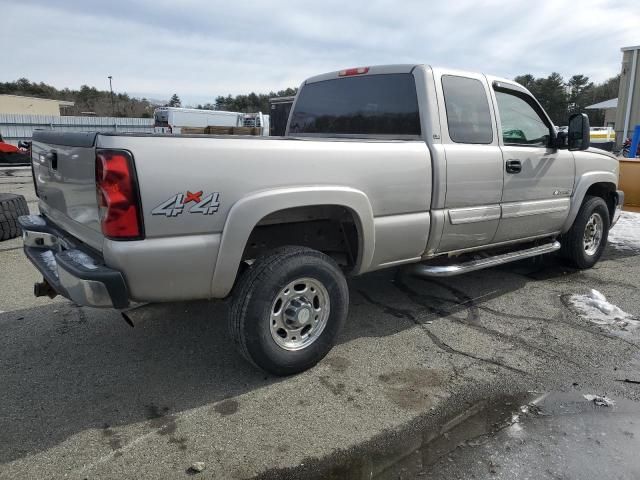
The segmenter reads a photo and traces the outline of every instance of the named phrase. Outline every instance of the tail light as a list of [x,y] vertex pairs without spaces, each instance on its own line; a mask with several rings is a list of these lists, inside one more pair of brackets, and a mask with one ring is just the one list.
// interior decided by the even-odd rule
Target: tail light
[[96,159],[96,183],[97,199],[102,232],[108,238],[119,240],[127,240],[142,239],[144,235],[137,184],[132,156],[129,152],[117,150],[97,150]]

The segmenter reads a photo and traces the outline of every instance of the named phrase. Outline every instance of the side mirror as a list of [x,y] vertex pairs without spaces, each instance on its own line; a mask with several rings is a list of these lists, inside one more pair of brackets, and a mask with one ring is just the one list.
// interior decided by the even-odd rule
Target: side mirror
[[568,135],[568,148],[572,151],[589,149],[590,144],[590,128],[588,116],[585,114],[574,114],[569,118]]
[[555,148],[560,149],[564,149],[568,148],[568,136],[567,132],[563,131],[559,131],[561,132],[557,132],[555,140]]

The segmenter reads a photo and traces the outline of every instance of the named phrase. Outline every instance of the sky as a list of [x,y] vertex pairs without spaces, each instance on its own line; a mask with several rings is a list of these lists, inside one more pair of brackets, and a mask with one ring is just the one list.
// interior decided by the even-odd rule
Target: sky
[[2,23],[0,30],[0,81],[11,81],[22,77],[60,87],[77,88],[84,84],[108,90],[108,75],[113,75],[113,90],[140,97],[167,99],[176,92],[186,104],[211,102],[219,95],[275,91],[298,85],[308,76],[349,67],[394,63],[420,63],[488,73],[509,78],[526,73],[544,77],[555,70],[567,78],[574,74],[584,74],[599,82],[619,73],[623,46],[640,45],[640,8],[637,0],[469,0],[421,1],[353,0],[289,1],[103,0],[0,0]]

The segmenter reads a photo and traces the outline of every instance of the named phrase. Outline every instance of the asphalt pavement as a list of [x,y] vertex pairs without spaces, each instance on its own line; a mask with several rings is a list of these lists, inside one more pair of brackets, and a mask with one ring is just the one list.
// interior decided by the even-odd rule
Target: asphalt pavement
[[[623,404],[640,400],[640,358],[640,331],[597,324],[579,315],[569,296],[598,289],[608,300],[637,319],[639,315],[640,250],[608,248],[602,261],[593,269],[581,272],[568,269],[554,257],[532,260],[443,280],[424,280],[406,275],[400,268],[382,271],[349,280],[351,304],[347,325],[329,356],[312,370],[290,378],[275,378],[254,369],[235,352],[226,334],[227,305],[223,302],[198,302],[150,305],[131,312],[133,329],[115,311],[78,307],[63,299],[33,298],[31,291],[38,274],[21,253],[19,240],[0,242],[0,478],[183,478],[190,475],[206,478],[468,478],[474,462],[491,475],[507,475],[505,428],[497,428],[480,448],[492,445],[494,454],[463,457],[456,444],[441,451],[434,447],[458,430],[471,431],[469,420],[489,405],[525,406],[548,391],[580,400],[582,393],[606,395]],[[36,207],[29,170],[15,170],[8,176],[0,171],[0,190],[25,194],[32,212]],[[619,449],[618,457],[593,456],[598,462],[631,461],[630,452],[640,447],[636,431],[624,428],[631,434],[624,437],[634,449]],[[542,463],[531,478],[580,478],[556,466],[546,467],[544,454],[536,457]],[[467,470],[448,470],[442,465],[458,460]],[[188,468],[195,462],[204,462],[204,470],[198,474]],[[405,463],[419,454],[421,465]],[[618,478],[635,478],[631,468]]]

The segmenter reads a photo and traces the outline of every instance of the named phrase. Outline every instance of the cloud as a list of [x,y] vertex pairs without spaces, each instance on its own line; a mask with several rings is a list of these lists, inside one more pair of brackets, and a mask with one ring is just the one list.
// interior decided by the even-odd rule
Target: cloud
[[4,20],[0,35],[3,50],[0,80],[5,81],[23,77],[74,89],[85,83],[107,89],[107,75],[113,75],[115,90],[162,99],[175,92],[189,102],[206,102],[221,94],[276,90],[297,85],[307,76],[351,66],[391,63],[425,63],[490,73],[508,78],[525,72],[544,76],[556,70],[566,77],[579,72],[599,81],[619,73],[622,46],[639,43],[637,33],[640,16],[635,0],[603,0],[531,2],[527,0],[434,2],[414,1],[397,2],[384,0],[303,2],[287,0],[270,2],[174,1],[101,1],[61,0],[56,2],[23,0],[19,3],[0,0]]

